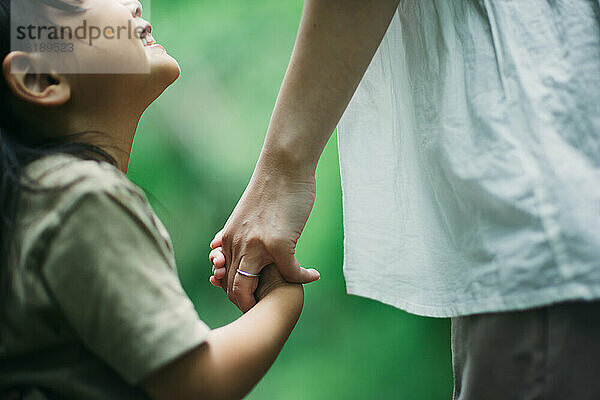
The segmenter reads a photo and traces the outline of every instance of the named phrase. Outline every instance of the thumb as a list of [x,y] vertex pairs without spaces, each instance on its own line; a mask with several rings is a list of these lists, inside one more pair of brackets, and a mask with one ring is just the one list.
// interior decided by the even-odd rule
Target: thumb
[[301,283],[303,284],[313,282],[320,279],[320,273],[315,269],[307,269],[300,266],[294,255],[291,254],[282,258],[275,260],[275,262],[281,274],[286,281],[294,283]]

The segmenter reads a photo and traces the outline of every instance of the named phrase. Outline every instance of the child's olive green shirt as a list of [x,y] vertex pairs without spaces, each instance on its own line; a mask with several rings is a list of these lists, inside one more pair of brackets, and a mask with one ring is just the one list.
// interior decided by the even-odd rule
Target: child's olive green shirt
[[143,192],[119,170],[106,162],[97,162],[63,154],[43,157],[27,165],[27,172],[46,186],[69,185],[56,193],[36,194],[24,193],[20,205],[16,235],[16,261],[6,307],[6,317],[0,321],[0,394],[13,386],[31,387],[29,398],[94,400],[146,399],[145,393],[137,384],[150,373],[205,341],[209,328],[199,318],[177,275],[172,243],[165,228],[150,206]]

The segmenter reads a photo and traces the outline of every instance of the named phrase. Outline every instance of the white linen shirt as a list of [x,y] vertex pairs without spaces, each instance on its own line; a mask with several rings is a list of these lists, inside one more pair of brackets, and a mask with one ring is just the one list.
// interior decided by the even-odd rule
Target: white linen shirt
[[530,308],[568,300],[600,299],[600,6],[598,0],[406,0],[401,3],[380,46],[338,126],[344,214],[344,272],[349,293],[372,298],[421,316],[444,317]]

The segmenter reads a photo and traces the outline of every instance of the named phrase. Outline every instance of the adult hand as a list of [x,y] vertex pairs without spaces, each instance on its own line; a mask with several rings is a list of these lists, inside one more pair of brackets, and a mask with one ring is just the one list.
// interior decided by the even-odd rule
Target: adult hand
[[[220,250],[211,252],[211,260],[218,268],[211,280],[213,284],[224,289],[232,302],[244,313],[256,304],[254,293],[257,287],[258,279],[237,273],[238,268],[248,273],[257,274],[267,265],[274,263],[283,277],[289,282],[307,283],[320,279],[320,274],[314,269],[304,269],[295,258],[295,248],[313,206],[316,192],[314,175],[294,172],[284,172],[282,168],[263,167],[258,165],[249,184],[222,231],[217,234],[211,244],[211,248]],[[221,251],[225,258],[225,263],[220,257]]]
[[323,149],[358,85],[379,45],[399,4],[399,0],[306,0],[295,46],[271,119],[257,168],[245,192],[225,226],[223,232],[214,239],[211,248],[222,246],[227,271],[217,270],[211,282],[224,288],[231,299],[242,311],[246,311],[256,303],[252,293],[256,287],[256,277],[248,277],[236,272],[237,268],[256,274],[267,264],[275,263],[283,277],[290,282],[307,283],[319,278],[318,271],[301,268],[294,256],[296,243],[303,229],[315,199],[315,187],[314,172]]

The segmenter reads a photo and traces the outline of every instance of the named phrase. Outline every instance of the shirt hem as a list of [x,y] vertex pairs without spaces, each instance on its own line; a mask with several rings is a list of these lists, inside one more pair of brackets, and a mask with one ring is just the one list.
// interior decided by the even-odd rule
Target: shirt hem
[[[519,295],[506,296],[477,299],[472,301],[441,305],[432,305],[415,303],[397,296],[380,292],[360,286],[355,282],[347,280],[346,288],[348,294],[367,298],[378,301],[415,315],[437,318],[449,318],[474,314],[498,312],[516,311],[540,307],[562,302],[575,301],[588,301],[600,299],[600,286],[588,287],[583,288],[579,285],[564,285],[545,288]],[[574,287],[578,288],[579,292],[574,291]]]

